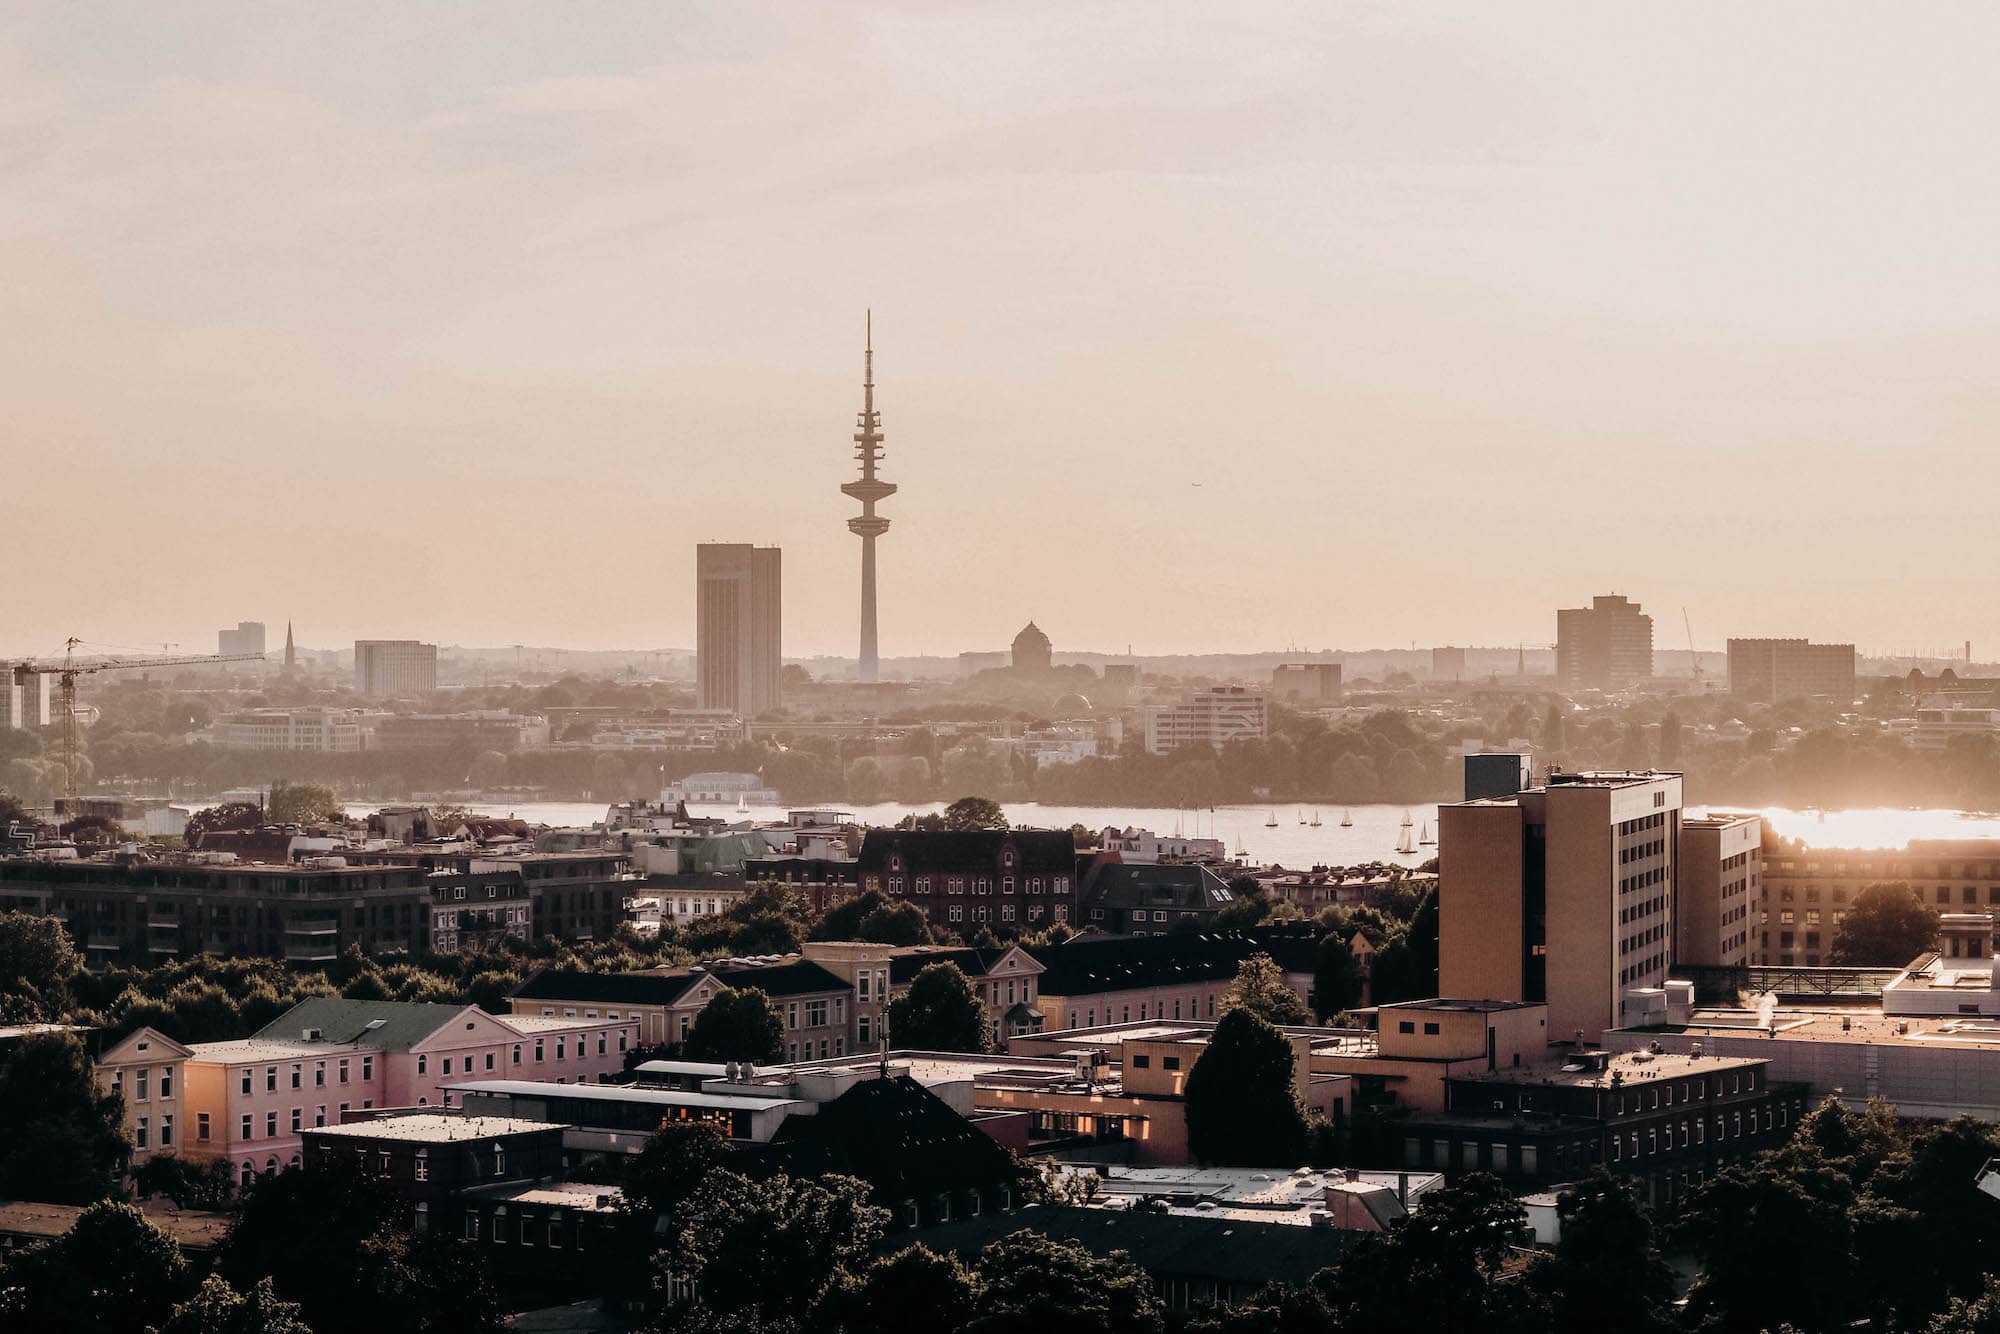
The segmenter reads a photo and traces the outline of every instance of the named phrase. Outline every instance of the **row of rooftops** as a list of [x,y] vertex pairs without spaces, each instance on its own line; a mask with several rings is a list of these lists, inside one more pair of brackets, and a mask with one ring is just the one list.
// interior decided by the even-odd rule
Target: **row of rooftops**
[[525,1037],[562,1031],[602,1028],[605,1020],[486,1013],[475,1006],[442,1003],[353,1000],[332,996],[306,998],[249,1037],[182,1046],[183,1053],[207,1063],[230,1064],[317,1058],[340,1052],[400,1052],[410,1050],[438,1035],[471,1012]]

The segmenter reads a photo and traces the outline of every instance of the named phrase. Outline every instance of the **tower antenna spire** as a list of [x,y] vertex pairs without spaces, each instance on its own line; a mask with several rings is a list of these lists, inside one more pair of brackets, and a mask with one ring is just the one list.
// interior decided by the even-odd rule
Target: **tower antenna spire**
[[880,413],[875,409],[872,363],[872,306],[866,310],[864,354],[864,402],[853,437],[860,478],[842,485],[841,491],[862,504],[862,513],[848,521],[849,530],[862,538],[861,615],[857,678],[864,683],[878,680],[879,665],[877,649],[875,539],[889,529],[889,520],[874,513],[876,503],[897,491],[896,486],[878,478],[876,469],[883,455]]

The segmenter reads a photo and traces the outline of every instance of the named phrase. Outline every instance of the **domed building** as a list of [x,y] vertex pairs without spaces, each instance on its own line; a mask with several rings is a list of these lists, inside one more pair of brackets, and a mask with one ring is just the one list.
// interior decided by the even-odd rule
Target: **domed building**
[[1015,671],[1048,671],[1052,664],[1052,646],[1047,636],[1032,621],[1013,639],[1011,665]]

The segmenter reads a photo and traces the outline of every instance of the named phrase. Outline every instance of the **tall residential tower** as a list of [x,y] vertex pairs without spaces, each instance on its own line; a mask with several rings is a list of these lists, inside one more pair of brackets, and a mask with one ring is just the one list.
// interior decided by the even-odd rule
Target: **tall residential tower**
[[872,310],[868,313],[864,360],[864,402],[853,438],[861,471],[860,479],[841,485],[842,492],[863,504],[862,514],[847,521],[850,531],[862,538],[860,645],[858,659],[858,681],[875,682],[878,678],[877,619],[875,539],[889,529],[889,520],[875,514],[875,504],[898,491],[896,485],[877,479],[876,468],[883,454],[880,415],[874,407],[872,368]]
[[735,711],[747,720],[779,707],[782,697],[782,575],[780,550],[743,544],[707,543],[697,545],[697,691],[699,708]]

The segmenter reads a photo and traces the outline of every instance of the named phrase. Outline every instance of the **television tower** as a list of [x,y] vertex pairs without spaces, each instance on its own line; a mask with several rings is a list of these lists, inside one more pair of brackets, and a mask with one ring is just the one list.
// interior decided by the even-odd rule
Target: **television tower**
[[891,526],[889,520],[875,514],[875,504],[898,491],[896,485],[877,479],[876,468],[883,454],[880,415],[874,408],[872,366],[872,308],[867,316],[864,362],[864,403],[853,438],[861,473],[859,480],[841,485],[842,492],[863,504],[862,514],[847,521],[850,531],[862,538],[860,646],[858,660],[858,680],[869,684],[878,680],[877,616],[875,541]]

